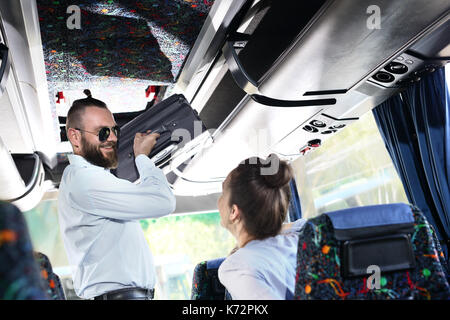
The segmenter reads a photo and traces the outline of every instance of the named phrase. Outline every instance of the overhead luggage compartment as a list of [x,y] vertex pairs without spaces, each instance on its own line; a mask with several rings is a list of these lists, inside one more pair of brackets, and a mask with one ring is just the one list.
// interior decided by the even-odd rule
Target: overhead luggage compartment
[[[211,69],[210,76],[217,76],[215,80],[205,79],[202,84],[215,83],[214,92],[201,102],[200,94],[193,97],[192,105],[200,111],[200,117],[212,134],[212,143],[193,158],[189,164],[174,171],[177,177],[172,180],[175,193],[185,195],[220,192],[222,179],[243,159],[253,156],[267,157],[273,151],[283,159],[291,161],[304,154],[305,147],[318,140],[322,142],[352,123],[423,73],[432,72],[436,67],[444,65],[448,60],[444,55],[449,44],[441,28],[448,22],[450,5],[447,1],[435,1],[431,7],[427,1],[360,1],[342,0],[316,2],[310,4],[300,1],[268,1],[260,7],[262,14],[245,28],[240,26],[230,31]],[[226,72],[213,72],[214,68],[228,68]],[[372,22],[379,10],[379,25]]]

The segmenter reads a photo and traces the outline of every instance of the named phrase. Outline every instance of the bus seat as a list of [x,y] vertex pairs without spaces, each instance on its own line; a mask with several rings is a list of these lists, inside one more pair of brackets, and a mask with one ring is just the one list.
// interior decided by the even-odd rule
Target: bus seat
[[400,203],[352,208],[323,214],[308,221],[299,237],[295,293],[293,298],[298,300],[315,299],[363,299],[372,300],[395,299],[450,299],[450,289],[440,257],[444,257],[433,237],[433,231],[422,213],[416,207]]
[[438,252],[438,256],[441,264],[443,267],[444,272],[446,276],[447,281],[450,285],[450,271],[448,262],[442,249],[441,244],[437,236],[437,234],[434,230],[434,228],[431,224],[427,224],[430,226],[431,230],[432,237],[433,243],[437,244],[436,245],[436,248]]
[[48,298],[40,282],[39,269],[33,257],[33,251],[25,219],[19,209],[12,204],[0,201],[0,296],[0,300],[46,300]]
[[231,300],[231,298],[227,292],[225,288],[221,283],[218,277],[218,270],[221,264],[226,258],[213,259],[215,260],[204,261],[197,264],[194,270],[191,295],[191,300]]
[[66,300],[63,288],[60,279],[57,274],[54,273],[49,259],[45,254],[38,252],[34,252],[34,257],[40,267],[40,271],[43,284],[44,288],[46,288],[47,295],[54,300]]

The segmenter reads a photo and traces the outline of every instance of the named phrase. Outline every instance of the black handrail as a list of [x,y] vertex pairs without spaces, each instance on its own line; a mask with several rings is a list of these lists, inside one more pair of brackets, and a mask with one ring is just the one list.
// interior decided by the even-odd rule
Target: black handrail
[[0,42],[0,57],[1,61],[0,70],[0,96],[2,95],[5,89],[6,83],[8,76],[10,68],[10,62],[9,51],[8,47],[4,44]]
[[259,85],[257,81],[253,80],[243,67],[238,57],[238,55],[234,47],[236,40],[234,37],[240,38],[238,34],[234,34],[233,37],[229,37],[233,40],[228,40],[223,49],[223,53],[227,63],[230,72],[237,85],[247,93],[250,95],[253,100],[261,104],[273,107],[304,107],[322,105],[332,105],[336,104],[336,99],[332,98],[326,99],[302,100],[282,100],[265,96],[259,93],[258,87]]

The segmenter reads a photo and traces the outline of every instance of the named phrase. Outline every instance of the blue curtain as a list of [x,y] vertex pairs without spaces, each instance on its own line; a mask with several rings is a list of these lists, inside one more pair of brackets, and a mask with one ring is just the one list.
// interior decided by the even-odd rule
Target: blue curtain
[[446,85],[444,68],[441,68],[409,87],[398,95],[392,97],[372,110],[384,142],[402,181],[409,202],[420,208],[436,231],[448,260],[448,241],[450,234],[450,194],[449,187],[450,165],[450,127],[449,106],[450,96]]
[[289,205],[289,217],[291,222],[300,219],[302,216],[301,205],[295,180],[296,179],[292,178],[289,184],[290,186],[291,195],[291,199]]

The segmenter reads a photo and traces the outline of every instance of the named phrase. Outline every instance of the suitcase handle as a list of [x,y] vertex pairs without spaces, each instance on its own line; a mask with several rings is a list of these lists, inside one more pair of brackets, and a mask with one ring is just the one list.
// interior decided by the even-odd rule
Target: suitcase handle
[[163,133],[167,133],[167,132],[172,134],[172,130],[170,130],[170,126],[175,127],[177,126],[177,122],[173,121],[175,122],[167,123],[162,125],[158,128],[152,131],[151,133],[159,133],[161,136]]
[[[154,149],[151,152],[149,156],[150,157],[154,156],[155,155],[165,149],[171,145],[176,144],[178,144],[182,142],[182,137],[180,136],[178,140],[178,141],[173,140],[169,140],[164,143],[160,145],[156,145]],[[158,133],[161,135],[165,133],[169,133],[172,134],[172,132],[166,125],[163,125],[151,133]]]
[[151,131],[151,133],[159,133],[161,135],[164,133],[173,133],[164,125],[161,126],[161,127],[155,130]]

